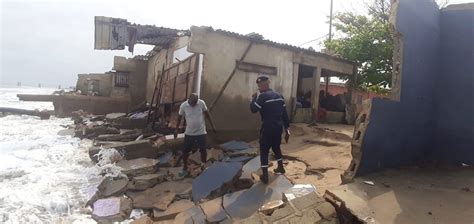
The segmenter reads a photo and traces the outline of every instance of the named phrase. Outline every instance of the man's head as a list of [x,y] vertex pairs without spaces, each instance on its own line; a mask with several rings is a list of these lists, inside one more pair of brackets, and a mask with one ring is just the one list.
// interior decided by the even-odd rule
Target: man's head
[[199,98],[197,93],[193,93],[189,96],[188,101],[188,102],[191,106],[195,106],[197,103]]
[[258,86],[260,92],[264,92],[268,90],[269,88],[270,90],[269,83],[270,85],[270,81],[268,77],[264,76],[261,76],[257,78],[256,82]]

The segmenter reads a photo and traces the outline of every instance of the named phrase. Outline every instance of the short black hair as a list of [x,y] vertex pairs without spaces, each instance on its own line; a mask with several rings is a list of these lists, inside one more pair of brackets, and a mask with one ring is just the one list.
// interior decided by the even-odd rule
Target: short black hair
[[257,78],[256,82],[257,84],[261,82],[269,80],[269,78],[265,76],[261,76]]

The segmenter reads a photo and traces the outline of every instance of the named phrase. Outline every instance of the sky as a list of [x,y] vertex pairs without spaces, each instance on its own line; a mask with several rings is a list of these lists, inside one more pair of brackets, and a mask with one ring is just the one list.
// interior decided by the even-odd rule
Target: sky
[[[94,16],[106,16],[126,19],[133,23],[153,25],[182,29],[187,29],[193,25],[214,27],[244,34],[255,32],[270,40],[305,47],[322,48],[320,43],[328,32],[328,19],[330,8],[330,0],[236,0],[232,1],[216,0],[183,0],[177,1],[147,0],[30,0],[0,0],[0,84],[15,85],[19,81],[23,85],[56,87],[60,85],[64,87],[74,86],[79,73],[98,73],[112,70],[114,55],[133,57],[127,50],[116,51],[104,50],[94,50]],[[334,12],[351,12],[364,13],[364,0],[334,0]],[[153,47],[145,45],[136,45],[134,55],[144,54]],[[450,0],[450,3],[472,2],[472,0]],[[306,42],[322,37],[322,39],[305,44]]]

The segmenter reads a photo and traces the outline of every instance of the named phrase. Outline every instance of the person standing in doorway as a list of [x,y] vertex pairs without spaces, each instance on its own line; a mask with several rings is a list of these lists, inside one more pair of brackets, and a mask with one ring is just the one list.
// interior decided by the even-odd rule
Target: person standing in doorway
[[206,126],[204,116],[208,119],[214,133],[216,133],[215,127],[212,121],[210,114],[204,101],[200,99],[196,93],[192,93],[187,101],[183,102],[180,107],[178,120],[174,135],[174,138],[177,138],[178,132],[183,115],[184,116],[186,123],[183,152],[182,158],[183,160],[183,170],[181,174],[183,176],[187,176],[188,172],[188,158],[192,150],[193,146],[195,146],[200,150],[201,156],[201,161],[203,166],[207,162],[206,139],[207,132],[206,131]]
[[285,129],[285,139],[287,143],[290,136],[289,127],[289,120],[284,99],[281,94],[274,91],[269,87],[270,81],[268,77],[264,76],[260,76],[256,81],[259,91],[252,96],[252,100],[250,104],[250,109],[252,113],[260,112],[262,123],[259,140],[260,146],[260,155],[262,174],[260,178],[263,183],[268,184],[268,159],[270,147],[273,150],[278,166],[273,172],[277,174],[284,174],[285,170],[283,164],[281,148],[281,140],[283,129]]

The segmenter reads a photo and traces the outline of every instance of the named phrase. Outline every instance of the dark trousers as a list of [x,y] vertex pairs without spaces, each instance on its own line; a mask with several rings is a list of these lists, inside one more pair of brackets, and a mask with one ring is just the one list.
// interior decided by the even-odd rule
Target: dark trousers
[[203,163],[207,162],[206,140],[206,135],[201,135],[195,136],[185,135],[184,139],[183,158],[183,169],[187,171],[188,165],[188,160],[189,156],[192,151],[193,146],[195,146],[200,150],[201,156],[201,162]]
[[278,161],[282,161],[282,154],[280,145],[281,145],[282,134],[283,128],[281,127],[263,127],[260,132],[260,155],[261,167],[263,168],[267,168],[268,166],[268,159],[270,147],[272,149],[274,153],[277,160]]

